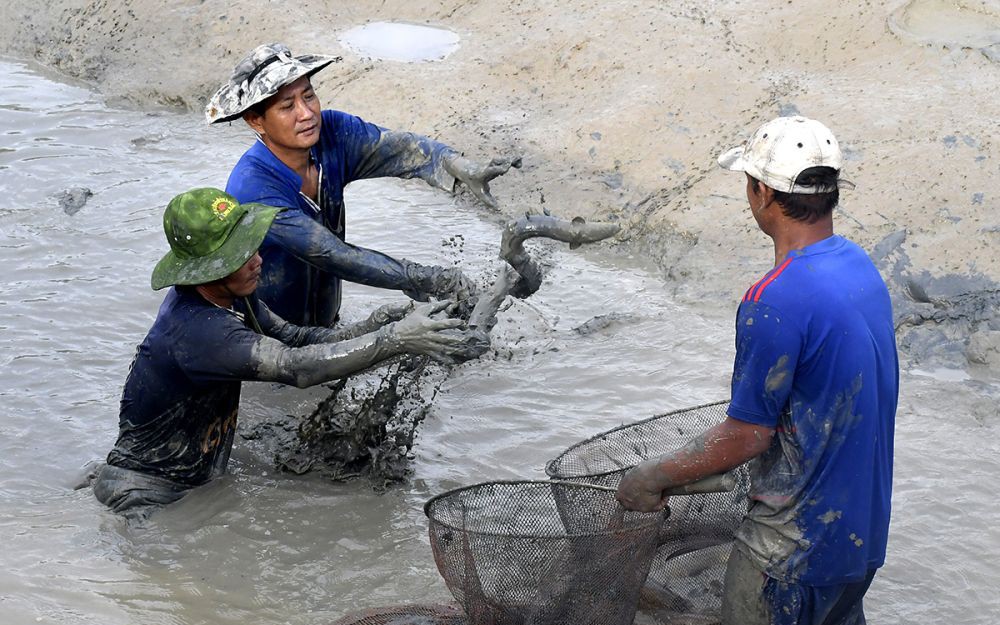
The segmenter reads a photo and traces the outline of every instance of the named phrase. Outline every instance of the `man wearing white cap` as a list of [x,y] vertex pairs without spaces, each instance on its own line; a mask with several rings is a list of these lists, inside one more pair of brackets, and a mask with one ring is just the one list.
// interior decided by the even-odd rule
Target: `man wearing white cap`
[[429,296],[463,298],[475,288],[456,267],[425,266],[345,243],[344,187],[354,180],[378,177],[420,178],[435,187],[451,190],[459,181],[490,207],[497,206],[488,183],[520,161],[496,160],[484,165],[465,158],[449,146],[412,133],[387,130],[340,111],[322,110],[310,77],[340,58],[316,55],[293,56],[283,44],[269,44],[256,47],[236,65],[228,81],[216,92],[205,109],[208,123],[215,124],[242,118],[260,138],[237,162],[225,190],[241,202],[252,202],[282,208],[262,246],[263,269],[259,291],[261,299],[283,318],[300,325],[332,326],[337,320],[341,302],[341,280],[402,291],[421,301]]
[[723,605],[724,625],[856,625],[865,623],[862,599],[885,556],[890,510],[894,421],[898,391],[898,364],[890,299],[884,282],[863,249],[833,233],[832,213],[838,202],[842,154],[832,132],[821,123],[801,117],[783,117],[760,126],[746,144],[719,157],[722,168],[745,172],[748,206],[760,229],[774,241],[775,266],[745,292],[737,313],[735,361],[728,418],[678,451],[642,463],[623,477],[618,497],[628,509],[651,510],[666,506],[663,490],[729,470],[751,460],[750,508],[739,530],[727,569]]

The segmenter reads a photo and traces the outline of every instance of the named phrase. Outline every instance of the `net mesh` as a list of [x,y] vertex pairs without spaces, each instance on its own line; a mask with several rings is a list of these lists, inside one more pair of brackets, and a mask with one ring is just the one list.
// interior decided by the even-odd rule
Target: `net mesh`
[[[733,536],[747,510],[749,477],[746,467],[735,470],[738,486],[731,492],[671,497],[670,515],[664,522],[660,535],[660,545],[652,562],[642,597],[642,611],[712,615],[718,615],[721,609],[722,583]],[[618,427],[576,444],[548,463],[546,473],[554,479],[616,487],[626,471],[643,461],[677,449],[696,435],[724,420],[729,401],[722,401],[676,411]]]
[[665,514],[626,512],[614,499],[614,492],[574,483],[563,484],[541,481],[488,482],[450,491],[428,501],[424,508],[429,520],[430,540],[436,564],[450,591],[464,610],[470,623],[479,625],[632,625],[644,581],[656,549]]
[[463,612],[455,606],[447,605],[402,605],[396,606],[368,609],[350,614],[336,621],[333,625],[470,625]]

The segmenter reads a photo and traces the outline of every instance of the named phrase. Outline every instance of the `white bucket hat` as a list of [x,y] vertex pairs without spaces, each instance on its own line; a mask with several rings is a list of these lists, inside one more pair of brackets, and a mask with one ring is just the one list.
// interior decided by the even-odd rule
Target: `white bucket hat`
[[236,64],[228,81],[211,98],[205,109],[206,121],[210,124],[231,121],[253,106],[276,94],[280,88],[304,76],[310,76],[342,58],[319,55],[305,55],[293,57],[289,48],[279,43],[259,45]]
[[718,158],[719,165],[728,170],[745,172],[775,190],[787,193],[814,194],[834,191],[838,187],[829,185],[807,186],[794,184],[801,172],[809,168],[822,166],[841,171],[843,156],[836,139],[830,130],[820,122],[800,116],[775,118],[759,127],[745,145],[730,149]]

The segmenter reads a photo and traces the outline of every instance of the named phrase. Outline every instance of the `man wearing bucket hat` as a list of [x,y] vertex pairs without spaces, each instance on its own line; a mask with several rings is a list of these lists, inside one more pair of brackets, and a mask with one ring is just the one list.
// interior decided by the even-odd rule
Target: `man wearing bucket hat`
[[451,190],[460,181],[488,206],[496,207],[488,182],[520,162],[496,160],[485,166],[465,158],[449,147],[416,134],[388,130],[341,112],[322,109],[311,83],[311,76],[340,58],[315,55],[294,56],[282,43],[257,46],[236,65],[228,82],[215,93],[206,108],[206,118],[211,125],[243,118],[260,139],[246,151],[231,173],[226,190],[242,202],[256,202],[286,209],[277,217],[260,251],[264,261],[259,295],[279,314],[293,323],[333,326],[341,304],[341,280],[402,291],[421,301],[429,296],[462,298],[472,294],[473,286],[457,268],[425,266],[345,243],[344,186],[357,179],[380,177],[421,178],[433,186]]
[[737,313],[735,361],[728,418],[680,450],[642,463],[624,476],[618,498],[630,509],[653,509],[666,505],[663,490],[728,470],[751,460],[750,508],[739,530],[726,573],[722,620],[726,625],[789,624],[855,625],[865,623],[862,600],[878,568],[884,563],[889,522],[894,422],[898,391],[898,364],[890,299],[884,282],[866,253],[857,245],[833,233],[832,213],[840,198],[842,155],[833,133],[821,123],[801,117],[783,117],[760,126],[745,145],[726,152],[718,160],[723,168],[746,173],[746,191],[751,215],[774,244],[775,266],[748,289]]
[[420,354],[450,361],[461,341],[461,333],[442,333],[462,325],[460,320],[430,318],[449,304],[442,302],[422,305],[406,315],[412,305],[382,307],[364,322],[337,330],[292,325],[270,311],[255,295],[262,262],[257,250],[280,209],[254,204],[242,204],[218,189],[194,189],[172,199],[164,213],[164,229],[171,249],[152,271],[152,288],[170,287],[155,321],[135,355],[122,394],[118,441],[91,481],[96,497],[117,512],[132,513],[149,505],[169,503],[225,471],[233,441],[242,381],[271,381],[305,387],[358,372],[401,353]]

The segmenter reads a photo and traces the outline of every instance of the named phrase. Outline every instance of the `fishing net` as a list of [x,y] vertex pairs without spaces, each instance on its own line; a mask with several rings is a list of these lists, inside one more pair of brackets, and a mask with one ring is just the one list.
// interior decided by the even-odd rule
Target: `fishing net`
[[337,621],[332,625],[470,625],[463,612],[456,607],[449,605],[402,605],[364,610],[345,616]]
[[438,569],[472,625],[632,625],[640,594],[656,549],[665,514],[627,512],[615,501],[614,492],[580,484],[538,481],[488,482],[449,491],[426,502],[425,512],[429,520],[430,541]]
[[[718,615],[720,611],[724,572],[733,536],[747,510],[749,483],[749,474],[744,466],[733,472],[737,479],[737,487],[731,492],[677,496],[670,498],[670,515],[664,522],[659,538],[660,542],[642,593],[642,611],[710,615]],[[616,487],[627,470],[645,460],[679,448],[696,435],[725,420],[728,400],[672,412],[618,427],[576,444],[548,463],[545,473],[554,479]]]

